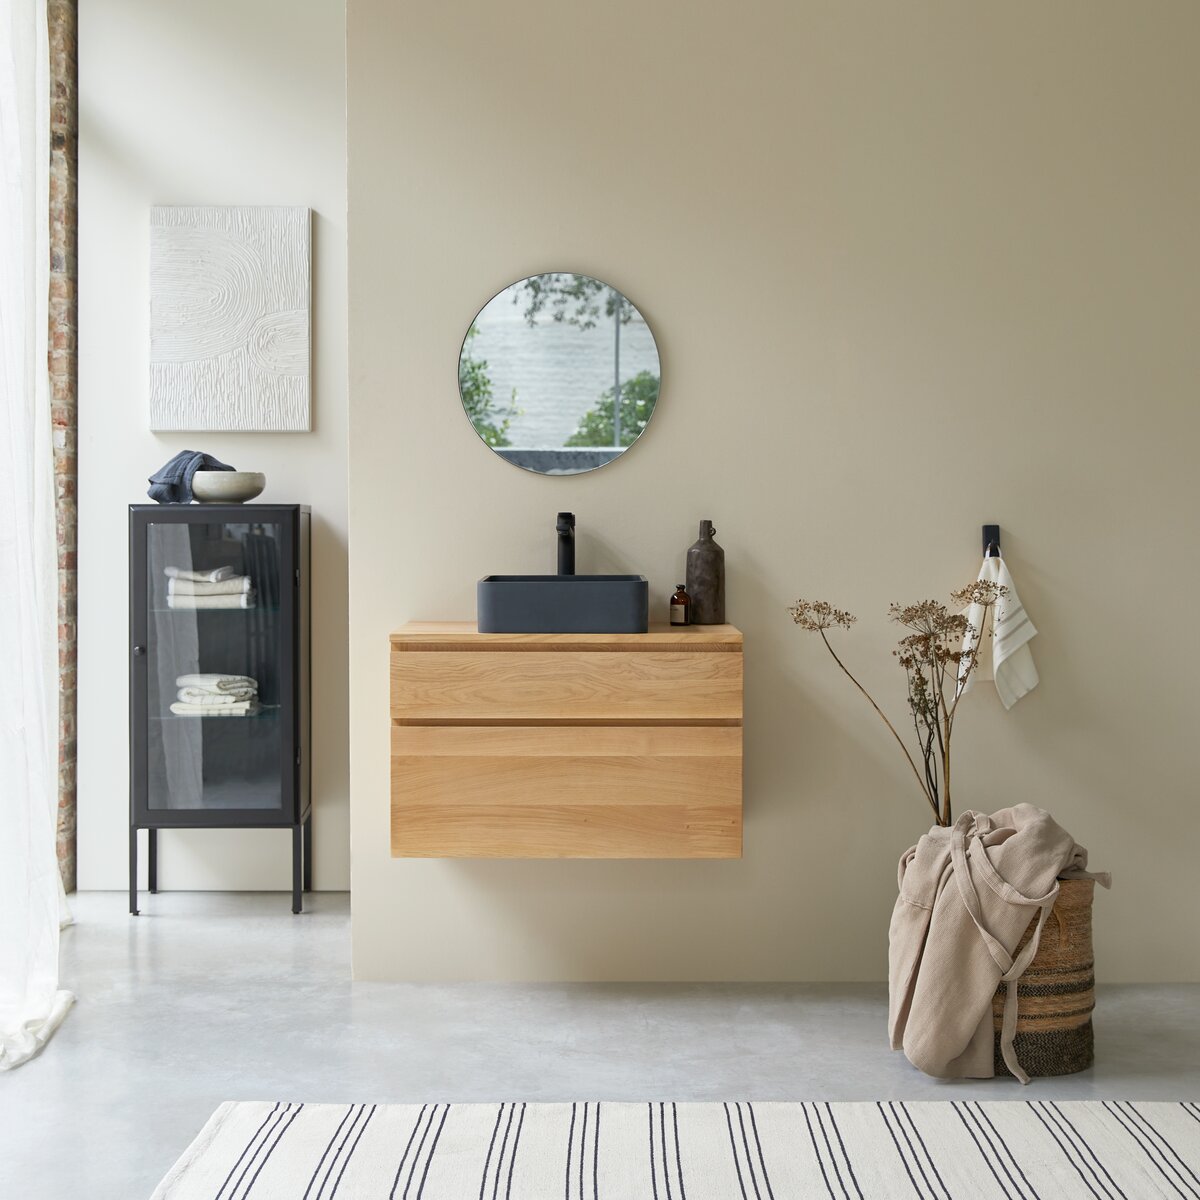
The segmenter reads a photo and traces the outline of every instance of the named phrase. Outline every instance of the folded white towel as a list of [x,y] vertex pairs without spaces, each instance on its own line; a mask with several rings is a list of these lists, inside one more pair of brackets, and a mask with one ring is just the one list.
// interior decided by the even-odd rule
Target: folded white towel
[[168,583],[168,595],[189,595],[196,596],[238,594],[252,591],[251,579],[247,576],[234,576],[215,582],[204,582],[171,578]]
[[256,598],[253,590],[238,594],[198,595],[179,595],[169,594],[167,600],[168,608],[181,610],[216,609],[248,609],[256,606]]
[[[1007,590],[998,600],[992,612],[993,630],[991,664],[996,689],[1006,710],[1011,709],[1016,702],[1038,685],[1039,678],[1028,643],[1037,633],[1020,600],[1010,573],[1002,557],[985,557],[978,576],[978,580],[994,582]],[[965,616],[973,629],[980,632],[984,614],[980,605],[970,605]],[[977,637],[967,636],[962,644],[964,652],[973,650]]]
[[210,716],[227,717],[255,715],[259,710],[259,705],[254,701],[242,701],[228,705],[201,705],[191,704],[179,701],[171,704],[170,709],[172,713],[182,716]]
[[198,705],[219,706],[254,699],[257,695],[256,689],[247,687],[236,691],[222,692],[216,692],[198,688],[180,688],[177,694],[177,699],[181,702]]
[[235,575],[233,566],[225,566],[206,571],[197,571],[169,566],[163,569],[168,578],[191,581],[216,582],[228,579]]
[[247,687],[258,689],[257,681],[252,677],[242,675],[218,673],[191,673],[176,677],[175,684],[177,688],[200,688],[220,692],[236,691]]

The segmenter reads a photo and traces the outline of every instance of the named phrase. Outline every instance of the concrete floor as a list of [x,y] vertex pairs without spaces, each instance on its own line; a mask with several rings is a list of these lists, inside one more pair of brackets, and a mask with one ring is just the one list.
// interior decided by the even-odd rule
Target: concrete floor
[[77,924],[63,935],[62,982],[77,993],[78,1003],[41,1057],[0,1080],[0,1197],[15,1200],[134,1200],[146,1196],[218,1104],[225,1099],[392,1102],[599,1099],[756,1099],[1091,1098],[1200,1099],[1200,986],[1121,986],[1101,989],[1096,1020],[1099,1066],[1078,1076],[1038,1082],[1025,1091],[1009,1080],[950,1084],[923,1078],[884,1043],[886,995],[883,985],[413,985],[350,983],[348,903],[345,895],[312,895],[305,916],[292,918],[284,895],[165,894],[145,899],[142,918],[129,919],[120,893],[91,893],[72,897]]

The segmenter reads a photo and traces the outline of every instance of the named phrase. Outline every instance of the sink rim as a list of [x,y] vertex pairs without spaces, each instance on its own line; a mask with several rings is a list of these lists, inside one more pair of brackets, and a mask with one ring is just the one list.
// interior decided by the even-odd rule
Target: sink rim
[[486,575],[479,580],[480,584],[501,584],[512,583],[529,584],[616,583],[629,584],[648,583],[647,577],[643,575],[578,575]]

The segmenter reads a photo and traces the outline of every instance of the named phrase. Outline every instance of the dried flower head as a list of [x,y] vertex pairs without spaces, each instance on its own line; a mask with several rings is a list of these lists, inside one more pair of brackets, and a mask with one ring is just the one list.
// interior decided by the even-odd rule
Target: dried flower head
[[921,672],[910,672],[908,701],[911,712],[917,724],[918,735],[921,727],[925,726],[927,730],[938,717],[937,702],[926,676]]
[[818,632],[837,626],[848,629],[856,621],[856,617],[848,612],[834,608],[826,601],[816,601],[798,600],[789,610],[794,622],[805,629]]
[[905,670],[920,669],[936,661],[936,643],[931,635],[923,633],[914,633],[901,639],[898,644],[899,648],[893,652]]
[[935,632],[939,624],[949,613],[945,606],[935,600],[925,600],[911,605],[890,604],[888,612],[891,620],[916,631],[930,633]]
[[987,607],[995,604],[998,599],[1008,594],[1008,588],[993,581],[983,580],[976,580],[964,587],[951,592],[951,600],[957,607],[966,607],[973,604],[978,604]]

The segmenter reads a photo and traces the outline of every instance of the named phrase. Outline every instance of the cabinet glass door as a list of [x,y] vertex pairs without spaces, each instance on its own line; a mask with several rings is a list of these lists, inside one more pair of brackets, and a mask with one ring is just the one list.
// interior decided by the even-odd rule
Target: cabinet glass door
[[146,803],[149,810],[279,812],[284,804],[281,763],[291,711],[291,660],[284,636],[292,603],[282,584],[288,557],[283,524],[268,522],[149,522],[146,527]]

